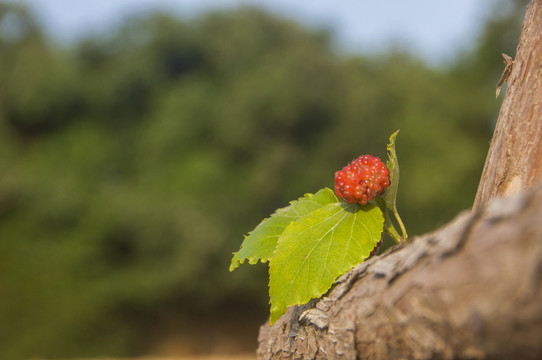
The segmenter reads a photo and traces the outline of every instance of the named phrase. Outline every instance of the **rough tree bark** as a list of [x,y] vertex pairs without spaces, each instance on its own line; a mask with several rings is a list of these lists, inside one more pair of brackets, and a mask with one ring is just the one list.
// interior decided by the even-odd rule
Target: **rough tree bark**
[[427,235],[410,240],[406,245],[396,247],[359,265],[339,279],[326,295],[303,306],[293,307],[272,327],[265,323],[260,329],[258,359],[542,359],[542,229],[539,225],[542,215],[542,184],[537,185],[542,177],[542,0],[535,0],[529,5],[506,94],[479,187],[473,210],[461,214],[447,226]]
[[489,199],[514,193],[536,184],[542,177],[542,107],[542,4],[541,0],[536,0],[529,5],[516,55],[511,72],[508,78],[508,89],[500,111],[499,117],[488,154],[475,201],[474,208],[482,207]]
[[327,295],[311,304],[297,308],[293,307],[271,328],[266,323],[260,329],[258,357],[264,359],[542,359],[542,229],[539,224],[542,207],[542,186],[533,192],[496,200],[481,210],[461,214],[451,224],[433,233],[415,239],[404,247],[399,247],[360,264],[340,279]]

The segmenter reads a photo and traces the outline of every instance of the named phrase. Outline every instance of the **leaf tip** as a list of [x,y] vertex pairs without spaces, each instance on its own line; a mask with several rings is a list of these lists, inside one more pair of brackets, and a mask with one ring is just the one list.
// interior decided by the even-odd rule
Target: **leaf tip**
[[286,313],[286,309],[281,307],[271,307],[269,322],[270,326],[274,326],[272,325],[278,320]]
[[229,271],[232,272],[241,264],[245,261],[241,259],[239,259],[238,254],[236,251],[234,254],[233,252],[233,257],[231,263],[229,267]]
[[391,150],[391,148],[394,144],[395,143],[395,139],[400,131],[401,130],[397,130],[392,134],[390,135],[389,140],[389,144],[387,145],[387,149],[390,150]]

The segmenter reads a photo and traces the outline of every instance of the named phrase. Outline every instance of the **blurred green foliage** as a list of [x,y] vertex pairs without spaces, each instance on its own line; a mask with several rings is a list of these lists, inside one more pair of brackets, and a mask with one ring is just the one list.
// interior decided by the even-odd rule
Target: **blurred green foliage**
[[252,8],[209,14],[187,22],[161,14],[130,20],[109,38],[92,37],[66,49],[50,44],[25,8],[0,5],[0,314],[0,358],[11,359],[104,355],[131,355],[147,350],[149,330],[159,328],[161,322],[181,321],[192,314],[216,313],[228,304],[243,308],[248,316],[260,316],[263,323],[267,311],[266,266],[259,266],[229,274],[228,267],[232,252],[237,250],[244,234],[277,208],[302,195],[332,185],[334,171],[365,152],[385,158],[388,135],[401,128],[397,143],[401,173],[398,206],[411,235],[427,232],[452,218],[459,210],[471,207],[499,105],[493,97],[495,84],[502,70],[500,52],[514,54],[522,17],[515,9],[494,15],[473,47],[446,66],[432,67],[406,53],[392,51],[372,57],[337,54],[326,31],[310,31]]

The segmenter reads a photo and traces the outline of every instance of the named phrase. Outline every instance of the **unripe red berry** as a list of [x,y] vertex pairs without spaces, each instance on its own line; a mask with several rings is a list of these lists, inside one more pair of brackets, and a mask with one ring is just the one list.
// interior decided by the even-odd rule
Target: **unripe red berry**
[[356,159],[339,171],[335,172],[335,191],[338,197],[348,203],[358,203],[364,205],[375,197],[383,194],[385,190],[390,184],[389,171],[385,164],[378,157],[374,157],[370,155],[363,155]]

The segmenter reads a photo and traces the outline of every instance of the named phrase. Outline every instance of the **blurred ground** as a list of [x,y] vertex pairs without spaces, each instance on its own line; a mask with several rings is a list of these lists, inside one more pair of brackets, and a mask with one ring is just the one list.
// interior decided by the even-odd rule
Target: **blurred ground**
[[238,355],[222,355],[200,356],[192,356],[170,357],[149,357],[127,358],[107,358],[85,359],[73,359],[76,360],[249,360],[256,359],[256,354],[240,354]]
[[243,321],[241,320],[235,321],[232,313],[232,317],[225,316],[217,317],[213,320],[202,318],[201,323],[191,323],[188,328],[186,327],[174,329],[170,327],[156,333],[150,341],[153,345],[148,348],[144,353],[165,357],[174,357],[201,358],[210,359],[214,356],[222,357],[237,354],[255,354],[257,347],[257,340],[259,327],[264,321]]

